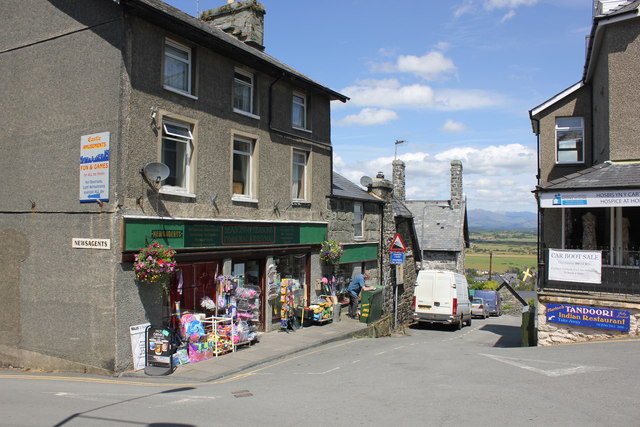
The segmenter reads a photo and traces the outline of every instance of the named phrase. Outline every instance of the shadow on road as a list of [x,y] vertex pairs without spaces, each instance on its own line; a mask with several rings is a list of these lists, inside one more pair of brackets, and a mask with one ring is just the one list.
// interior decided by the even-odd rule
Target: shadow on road
[[494,347],[501,347],[505,348],[512,347],[521,347],[522,339],[522,334],[520,326],[492,324],[487,324],[478,329],[478,330],[491,332],[501,337],[498,340],[494,345]]

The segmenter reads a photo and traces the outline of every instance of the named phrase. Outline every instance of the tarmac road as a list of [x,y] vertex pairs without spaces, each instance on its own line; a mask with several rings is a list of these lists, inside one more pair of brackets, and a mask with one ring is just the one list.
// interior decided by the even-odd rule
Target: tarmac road
[[409,328],[406,335],[375,339],[351,339],[334,342],[261,365],[225,378],[205,383],[172,382],[172,377],[112,379],[81,376],[39,375],[0,370],[0,424],[15,426],[111,426],[115,425],[184,426],[239,425],[281,426],[320,425],[345,426],[361,425],[400,426],[518,425],[572,426],[637,425],[637,385],[640,378],[637,362],[640,351],[640,341],[633,340],[547,347],[519,347],[519,316],[503,316],[473,320],[472,326],[458,331],[439,327]]

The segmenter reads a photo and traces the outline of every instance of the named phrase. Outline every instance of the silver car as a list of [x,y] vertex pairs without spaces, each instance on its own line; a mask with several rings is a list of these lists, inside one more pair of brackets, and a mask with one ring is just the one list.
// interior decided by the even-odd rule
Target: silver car
[[481,317],[485,319],[489,317],[489,307],[486,303],[483,298],[473,298],[471,305],[471,313],[472,317]]

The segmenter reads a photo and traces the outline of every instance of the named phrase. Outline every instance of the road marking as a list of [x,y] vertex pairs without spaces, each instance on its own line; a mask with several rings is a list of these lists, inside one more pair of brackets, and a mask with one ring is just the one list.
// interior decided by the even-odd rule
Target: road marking
[[[499,362],[503,363],[536,373],[550,377],[555,377],[578,374],[590,372],[595,372],[616,369],[616,368],[592,366],[586,365],[575,365],[567,363],[557,362],[553,362],[541,360],[521,359],[484,354],[481,353],[481,355],[492,359]],[[565,365],[568,367],[549,369],[545,369],[537,367],[531,366],[531,364]]]
[[306,372],[294,373],[294,375],[324,375],[329,373],[340,369],[340,367],[337,367],[333,368],[323,372]]

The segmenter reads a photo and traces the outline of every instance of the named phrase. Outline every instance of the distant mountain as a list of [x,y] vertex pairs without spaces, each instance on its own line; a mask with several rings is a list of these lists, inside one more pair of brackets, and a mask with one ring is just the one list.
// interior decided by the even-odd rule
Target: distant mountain
[[521,230],[535,231],[537,228],[537,214],[530,212],[497,212],[478,209],[468,210],[468,224],[471,231],[482,231]]

